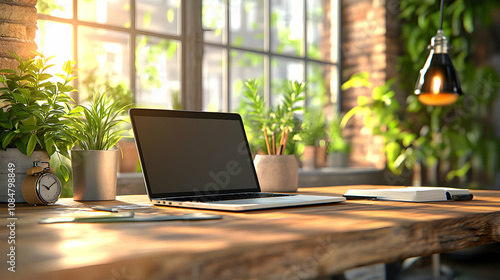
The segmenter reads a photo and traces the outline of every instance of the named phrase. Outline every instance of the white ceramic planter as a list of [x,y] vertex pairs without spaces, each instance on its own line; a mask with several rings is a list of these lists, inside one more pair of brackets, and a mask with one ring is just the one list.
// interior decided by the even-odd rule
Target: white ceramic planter
[[76,201],[91,201],[116,200],[117,173],[117,169],[119,150],[71,150],[71,157],[73,176],[73,199]]
[[298,185],[298,165],[296,157],[293,155],[256,155],[254,162],[260,186],[263,192],[293,192],[297,191]]
[[50,162],[50,159],[46,151],[34,151],[29,158],[20,152],[17,148],[8,148],[5,150],[0,150],[0,203],[8,203],[10,198],[8,189],[9,183],[13,183],[15,187],[11,189],[15,192],[9,191],[14,194],[15,203],[24,203],[27,201],[23,198],[22,191],[22,183],[27,175],[27,170],[32,167],[34,161]]

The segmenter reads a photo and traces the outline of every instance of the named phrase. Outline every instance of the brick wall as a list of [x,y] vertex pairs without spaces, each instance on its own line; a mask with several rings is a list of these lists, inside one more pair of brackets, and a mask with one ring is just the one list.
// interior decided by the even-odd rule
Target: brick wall
[[36,8],[37,0],[0,0],[0,69],[15,69],[17,66],[17,62],[9,52],[13,52],[19,56],[24,57],[33,56],[32,50],[36,50],[37,46],[34,41],[37,28],[37,10]]
[[[370,72],[370,80],[375,86],[384,84],[389,79],[397,76],[396,65],[398,56],[402,48],[399,39],[399,24],[397,20],[397,16],[399,9],[399,1],[395,0],[342,0],[342,38],[342,82],[348,80],[351,75],[358,72],[366,71]],[[370,166],[385,167],[385,161],[382,151],[383,140],[372,136],[368,131],[363,130],[363,122],[361,117],[354,117],[350,121],[345,133],[354,145],[350,158],[351,165],[358,166]],[[357,105],[357,97],[362,96],[371,96],[371,89],[359,88],[342,91],[342,112],[346,112]]]

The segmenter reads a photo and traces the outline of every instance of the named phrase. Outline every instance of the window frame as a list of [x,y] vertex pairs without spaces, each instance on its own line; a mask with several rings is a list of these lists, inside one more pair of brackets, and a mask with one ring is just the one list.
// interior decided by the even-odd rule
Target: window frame
[[[337,87],[336,106],[337,112],[341,112],[341,39],[341,0],[332,0],[332,4],[337,3],[337,21],[332,23],[337,25],[337,61],[333,62],[310,58],[308,54],[307,31],[307,0],[303,0],[303,42],[304,56],[295,56],[273,52],[270,48],[271,34],[270,18],[271,14],[271,0],[264,0],[265,19],[264,26],[264,50],[258,50],[231,45],[229,24],[231,15],[229,6],[232,0],[226,0],[225,11],[226,17],[225,42],[219,43],[205,42],[202,34],[209,31],[202,28],[202,11],[203,5],[202,0],[181,0],[181,34],[177,35],[157,33],[136,29],[136,0],[130,0],[130,28],[85,21],[78,19],[78,0],[72,0],[73,8],[73,17],[69,19],[56,17],[44,14],[38,14],[38,19],[62,23],[71,24],[73,31],[73,58],[76,62],[78,68],[78,27],[83,26],[127,33],[130,38],[130,69],[129,73],[130,87],[136,100],[137,87],[136,78],[137,70],[135,65],[136,59],[136,36],[141,35],[157,37],[162,39],[175,40],[181,44],[181,60],[180,89],[182,106],[183,110],[202,110],[203,104],[202,100],[203,94],[203,51],[205,46],[217,47],[224,50],[224,59],[229,62],[230,58],[231,51],[241,51],[264,55],[264,75],[265,79],[264,96],[269,103],[271,92],[271,62],[273,58],[281,58],[299,60],[304,64],[304,80],[308,81],[308,64],[315,63],[337,67]],[[224,64],[223,85],[221,111],[225,112],[229,111],[231,98],[229,95],[231,84],[229,63]],[[74,100],[79,103],[78,97]],[[74,87],[79,89],[78,84]]]
[[[181,1],[181,35],[165,34],[136,29],[136,0],[129,0],[130,8],[130,27],[124,27],[108,24],[85,21],[78,19],[78,0],[72,0],[72,9],[73,17],[69,19],[65,18],[55,17],[50,15],[38,13],[38,20],[43,20],[67,24],[71,25],[73,34],[72,43],[73,60],[76,61],[76,68],[78,68],[78,28],[82,26],[126,33],[130,38],[130,52],[129,56],[130,62],[130,70],[128,74],[130,82],[130,88],[134,95],[134,99],[137,100],[136,65],[136,39],[138,35],[150,36],[162,39],[173,40],[178,41],[181,45],[181,58],[183,62],[186,51],[186,31],[185,27],[186,15],[186,7],[185,3],[190,1]],[[183,108],[188,108],[193,106],[190,104],[183,104],[188,100],[185,100],[185,90],[186,86],[185,77],[185,67],[181,66],[181,76],[180,80],[181,84],[180,89]],[[79,104],[79,98],[77,94],[74,98],[76,103]],[[78,90],[79,86],[77,82],[74,87]],[[74,75],[78,77],[78,70]],[[201,9],[200,14],[201,17]]]
[[[231,45],[231,35],[230,28],[231,14],[230,10],[231,0],[226,0],[225,11],[225,30],[223,30],[223,38],[222,43],[207,42],[202,39],[203,47],[207,46],[223,49],[223,58],[228,63],[224,63],[222,103],[219,109],[223,112],[229,112],[231,107],[230,101],[231,75],[230,63],[232,51],[239,51],[248,52],[264,56],[264,97],[267,103],[271,100],[271,84],[272,78],[271,61],[275,58],[281,58],[297,60],[302,62],[304,67],[304,81],[308,81],[308,64],[315,63],[337,67],[337,80],[336,113],[341,113],[341,62],[341,0],[332,0],[332,4],[336,3],[338,12],[336,21],[331,23],[337,25],[337,62],[332,62],[308,57],[307,26],[307,15],[308,11],[307,6],[307,0],[302,0],[304,5],[303,14],[303,46],[304,56],[297,56],[277,53],[272,51],[270,46],[271,38],[271,0],[263,0],[264,4],[264,45],[263,50],[241,47]],[[203,30],[209,32],[212,30]]]

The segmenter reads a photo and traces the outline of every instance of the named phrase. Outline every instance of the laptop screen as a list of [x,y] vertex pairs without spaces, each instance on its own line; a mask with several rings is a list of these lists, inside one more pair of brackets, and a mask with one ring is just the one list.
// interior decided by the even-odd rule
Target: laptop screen
[[142,168],[150,198],[157,198],[178,196],[212,194],[251,191],[260,191],[251,155],[240,116],[236,114],[143,109],[130,109],[131,119],[141,161]]

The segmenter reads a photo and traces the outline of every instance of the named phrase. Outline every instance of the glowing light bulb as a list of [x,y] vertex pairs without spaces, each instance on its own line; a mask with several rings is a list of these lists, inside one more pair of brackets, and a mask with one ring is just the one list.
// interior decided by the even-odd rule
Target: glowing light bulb
[[433,87],[433,93],[435,94],[439,94],[441,86],[441,79],[439,77],[435,76],[432,81]]

